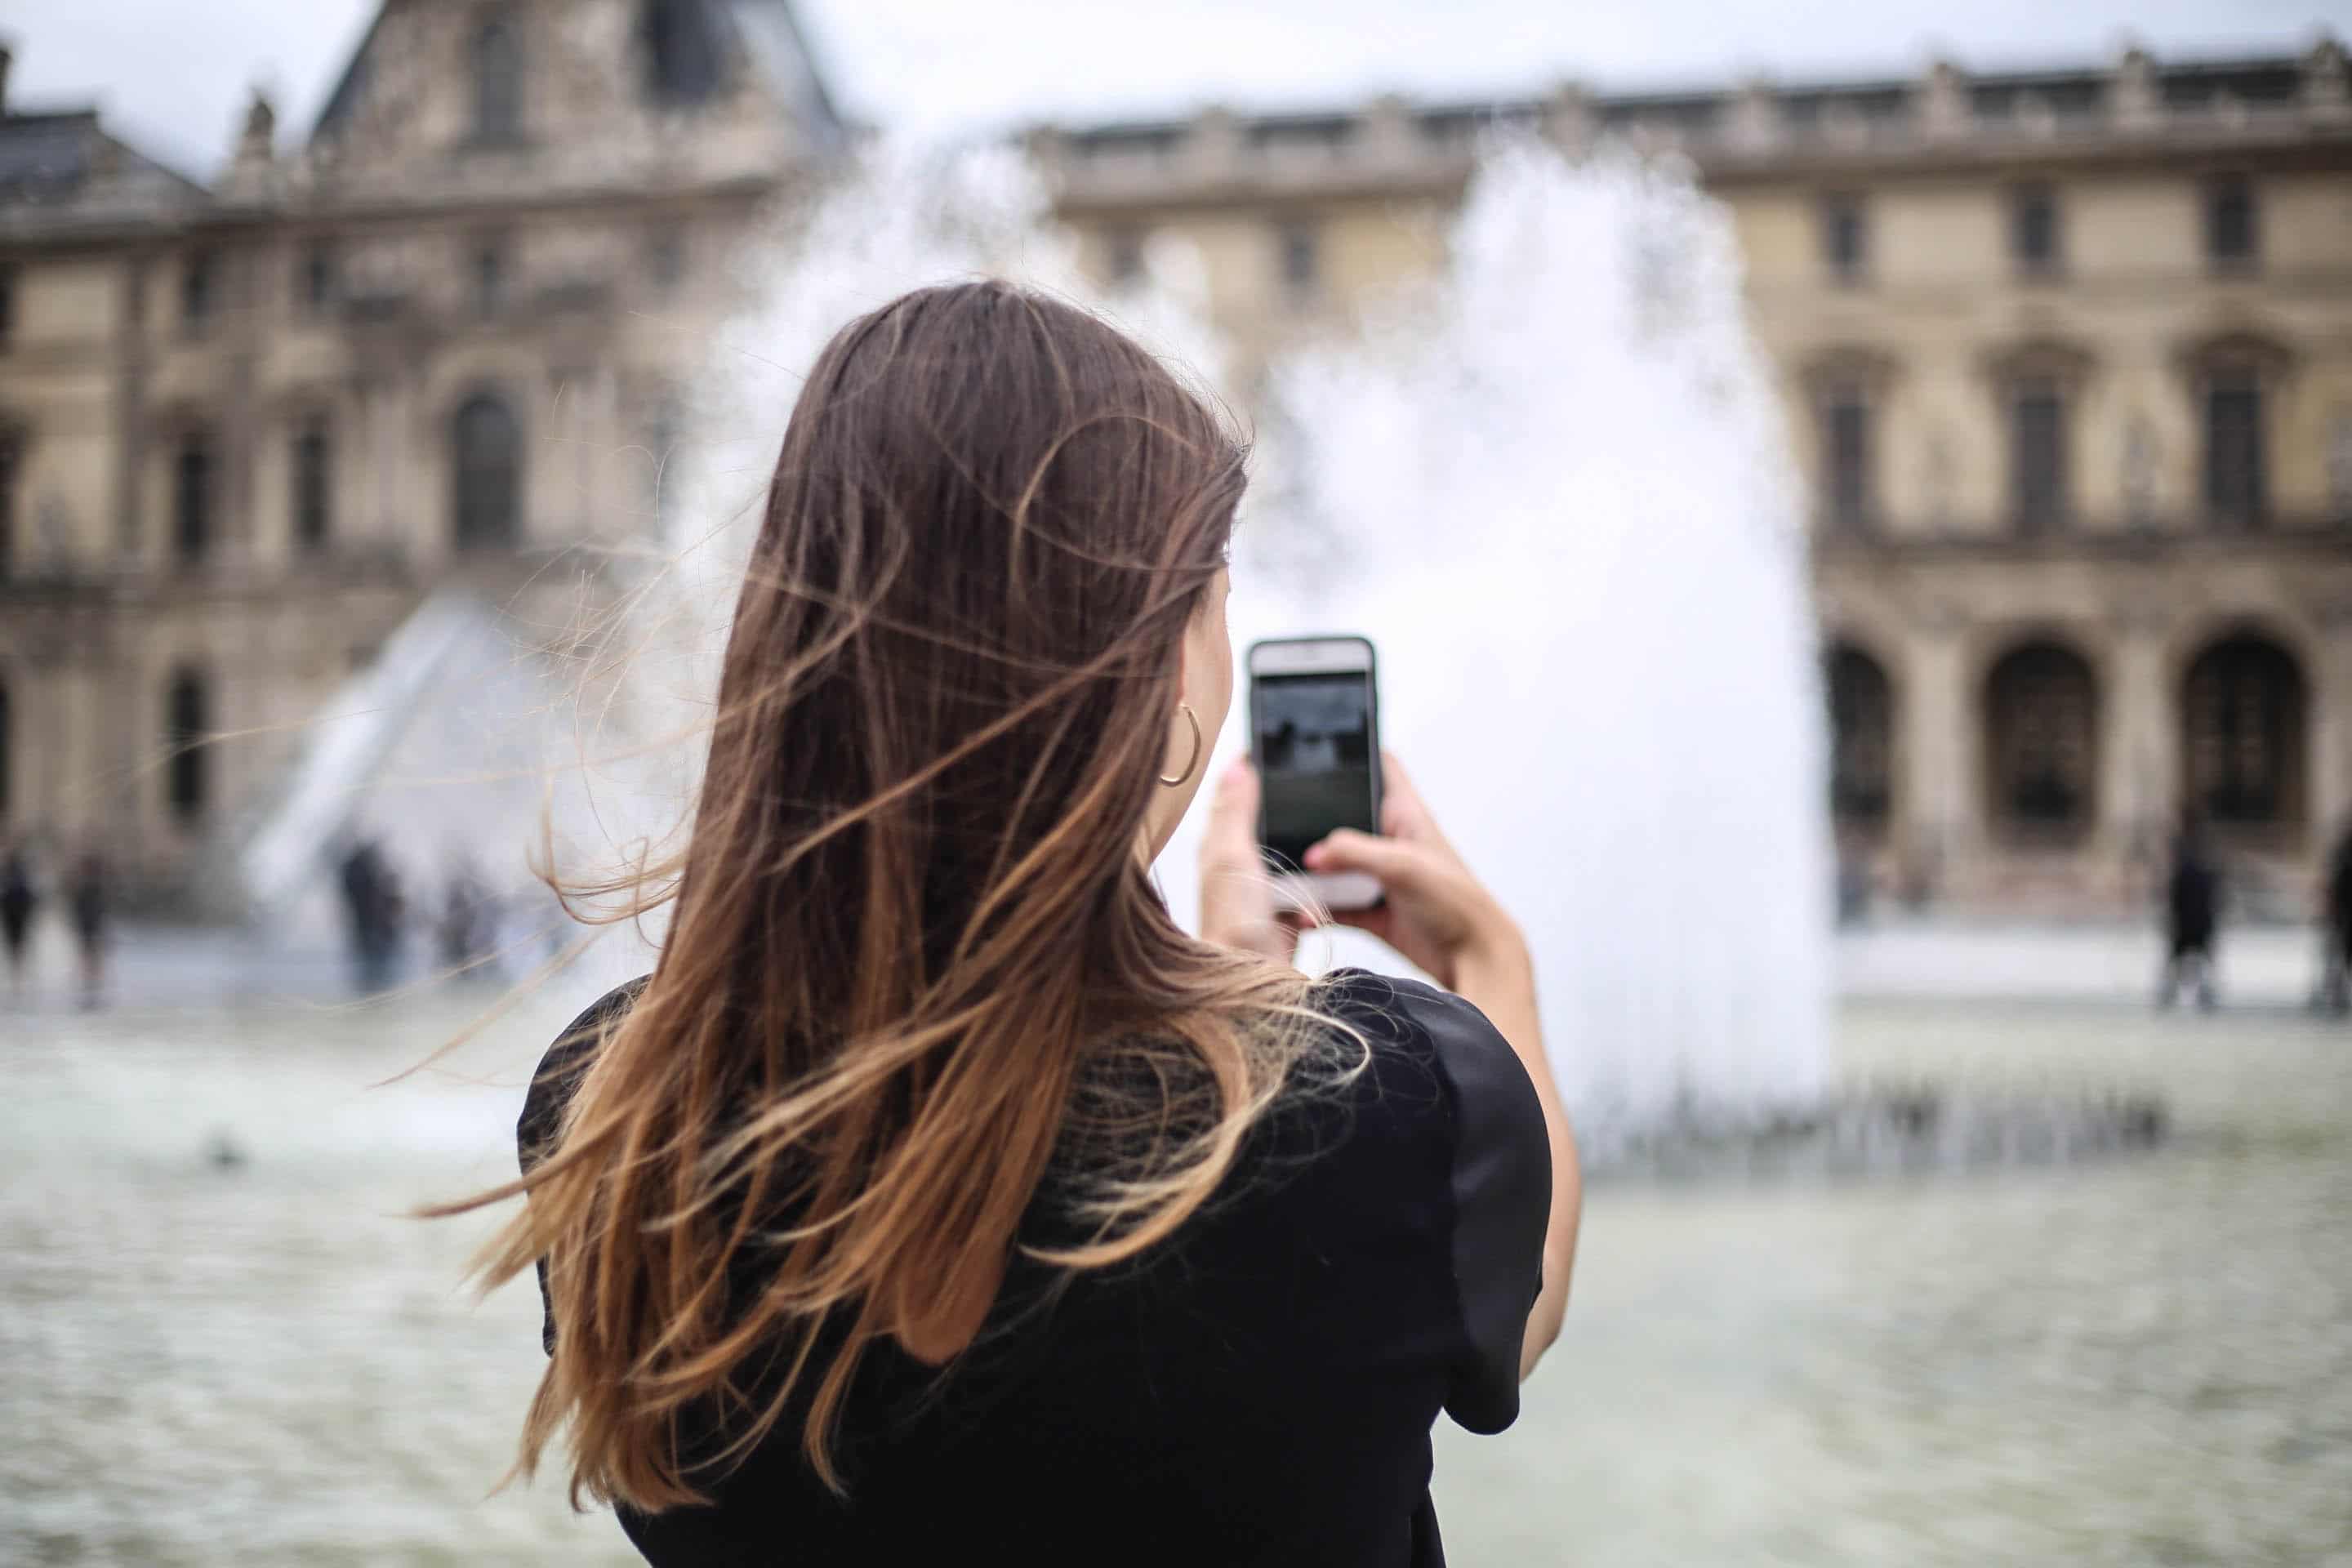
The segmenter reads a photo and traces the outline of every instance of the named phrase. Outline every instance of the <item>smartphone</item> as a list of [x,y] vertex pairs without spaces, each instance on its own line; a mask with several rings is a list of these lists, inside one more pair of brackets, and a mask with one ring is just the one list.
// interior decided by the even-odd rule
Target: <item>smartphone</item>
[[1253,644],[1247,653],[1252,755],[1262,780],[1259,841],[1275,857],[1279,882],[1295,900],[1310,896],[1332,910],[1361,910],[1378,905],[1383,893],[1375,879],[1362,873],[1313,874],[1301,869],[1306,850],[1339,827],[1378,833],[1381,792],[1375,654],[1370,641],[1356,635],[1263,640]]

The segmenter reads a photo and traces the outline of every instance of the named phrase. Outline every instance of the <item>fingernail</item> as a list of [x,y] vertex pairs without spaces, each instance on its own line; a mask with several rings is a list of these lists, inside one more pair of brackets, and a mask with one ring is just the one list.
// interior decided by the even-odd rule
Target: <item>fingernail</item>
[[1308,848],[1302,857],[1303,862],[1309,868],[1318,868],[1326,854],[1322,846],[1318,844]]

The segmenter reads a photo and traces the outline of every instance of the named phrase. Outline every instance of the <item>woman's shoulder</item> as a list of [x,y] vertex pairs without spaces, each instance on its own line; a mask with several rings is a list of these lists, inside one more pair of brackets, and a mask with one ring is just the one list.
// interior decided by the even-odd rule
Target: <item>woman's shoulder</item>
[[1424,1078],[1459,1096],[1466,1084],[1475,1092],[1533,1093],[1533,1086],[1515,1050],[1479,1008],[1463,997],[1425,982],[1350,968],[1332,972],[1318,983],[1313,1004],[1334,1026],[1357,1035],[1369,1051],[1365,1068],[1385,1092]]
[[[1363,1226],[1423,1226],[1438,1237],[1453,1288],[1450,1312],[1460,1343],[1449,1369],[1444,1405],[1468,1431],[1498,1432],[1516,1417],[1523,1328],[1541,1287],[1542,1253],[1551,1198],[1551,1152],[1541,1100],[1518,1053],[1477,1007],[1464,998],[1426,984],[1349,971],[1326,981],[1326,1016],[1360,1034],[1370,1049],[1363,1077],[1371,1087],[1350,1097],[1355,1157],[1336,1161],[1330,1181],[1345,1187]],[[1383,1259],[1398,1255],[1391,1236],[1370,1250]]]
[[595,1047],[623,1018],[643,991],[650,976],[641,976],[611,990],[583,1012],[557,1036],[542,1057],[529,1087],[517,1129],[518,1151],[526,1172],[551,1147],[562,1126],[563,1110],[592,1062]]

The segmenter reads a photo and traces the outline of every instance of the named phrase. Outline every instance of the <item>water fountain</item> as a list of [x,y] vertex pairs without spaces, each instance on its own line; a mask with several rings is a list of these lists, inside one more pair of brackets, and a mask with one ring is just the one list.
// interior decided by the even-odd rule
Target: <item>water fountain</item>
[[[1383,310],[1357,345],[1298,358],[1276,370],[1262,472],[1236,573],[1236,637],[1339,626],[1370,633],[1384,649],[1386,725],[1466,850],[1525,921],[1540,953],[1549,1032],[1570,1094],[1596,1128],[1652,1122],[1673,1106],[1794,1104],[1820,1092],[1826,1010],[1825,862],[1816,809],[1819,739],[1798,534],[1769,394],[1738,318],[1735,252],[1722,219],[1685,180],[1624,158],[1571,167],[1540,147],[1496,148],[1455,227],[1454,276]],[[649,789],[642,741],[697,711],[710,687],[730,588],[799,370],[842,320],[917,283],[994,271],[1087,299],[1069,241],[1045,221],[1045,193],[1009,153],[937,155],[887,145],[779,243],[764,304],[725,336],[696,417],[691,483],[669,500],[664,565],[631,587],[634,618],[669,628],[668,658],[634,661],[617,696],[598,702],[594,765],[554,752],[559,837],[593,849],[657,835],[675,823],[682,778]],[[491,644],[486,613],[436,603],[388,651],[352,717],[322,729],[281,808],[245,850],[247,883],[268,904],[288,904],[310,846],[360,817],[427,863],[454,855],[511,874],[539,792],[516,793],[517,709],[564,742],[583,727],[559,683]],[[1120,322],[1213,381],[1219,367],[1186,257],[1150,256],[1151,285],[1107,303]],[[1181,915],[1190,918],[1190,841],[1179,841],[1166,881]]]
[[[1588,1147],[1599,1160],[1654,1170],[1904,1165],[1924,1148],[1936,1163],[1969,1163],[2016,1143],[1951,1130],[2017,1123],[2010,1110],[1950,1105],[1930,1093],[1827,1099],[1829,859],[1820,804],[1822,726],[1793,479],[1767,374],[1741,321],[1738,256],[1725,218],[1679,171],[1616,153],[1573,164],[1536,142],[1491,146],[1453,230],[1449,275],[1377,307],[1353,338],[1276,364],[1261,416],[1259,473],[1236,550],[1234,637],[1361,630],[1382,649],[1383,728],[1465,852],[1526,925],[1538,956],[1548,1041]],[[1147,284],[1108,301],[1089,292],[1034,172],[1002,149],[944,154],[885,144],[757,257],[761,304],[714,346],[683,483],[667,489],[662,537],[607,563],[588,652],[551,662],[521,655],[486,607],[445,599],[427,605],[327,726],[240,864],[257,902],[320,904],[320,847],[357,829],[388,839],[412,867],[461,861],[512,896],[543,815],[562,868],[597,868],[678,829],[738,576],[801,369],[843,321],[915,285],[963,276],[1003,274],[1089,302],[1214,385],[1220,369],[1196,258],[1161,247],[1147,258]],[[595,988],[643,969],[658,930],[613,931],[565,989]],[[2059,1114],[2060,1131],[2027,1142],[2067,1152],[2126,1141],[2131,1108]],[[1171,847],[1161,878],[1179,918],[1192,920],[1196,824]],[[1370,942],[1340,931],[1309,938],[1309,963],[1397,964]],[[1238,709],[1216,751],[1243,745]]]
[[[1376,311],[1356,341],[1279,366],[1274,380],[1269,505],[1254,516],[1236,570],[1236,638],[1328,627],[1366,632],[1382,650],[1383,730],[1467,857],[1525,924],[1538,955],[1548,1038],[1564,1089],[1597,1152],[1665,1119],[1742,1117],[1816,1099],[1826,1075],[1828,863],[1819,792],[1822,728],[1793,482],[1770,389],[1740,317],[1737,253],[1725,217],[1678,173],[1614,153],[1573,165],[1534,142],[1490,147],[1451,235],[1450,275]],[[1330,960],[1378,963],[1373,945],[1338,938]]]

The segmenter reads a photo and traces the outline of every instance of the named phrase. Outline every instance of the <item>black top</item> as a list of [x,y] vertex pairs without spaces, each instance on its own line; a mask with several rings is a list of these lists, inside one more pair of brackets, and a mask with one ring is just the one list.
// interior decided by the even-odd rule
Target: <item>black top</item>
[[[1345,972],[1319,1002],[1369,1037],[1370,1063],[1349,1086],[1285,1096],[1258,1125],[1227,1185],[1172,1238],[1129,1265],[1063,1278],[1016,1259],[984,1333],[943,1375],[880,1341],[865,1357],[840,1428],[849,1500],[838,1501],[805,1468],[792,1415],[715,1488],[713,1506],[621,1517],[632,1542],[658,1567],[936,1562],[1423,1568],[1444,1562],[1431,1496],[1432,1426],[1441,1408],[1471,1432],[1497,1433],[1516,1419],[1523,1324],[1538,1291],[1550,1189],[1549,1145],[1538,1096],[1511,1047],[1466,1001],[1415,983]],[[636,992],[626,986],[599,1002],[549,1051],[518,1130],[525,1168],[550,1144],[591,1042]]]

